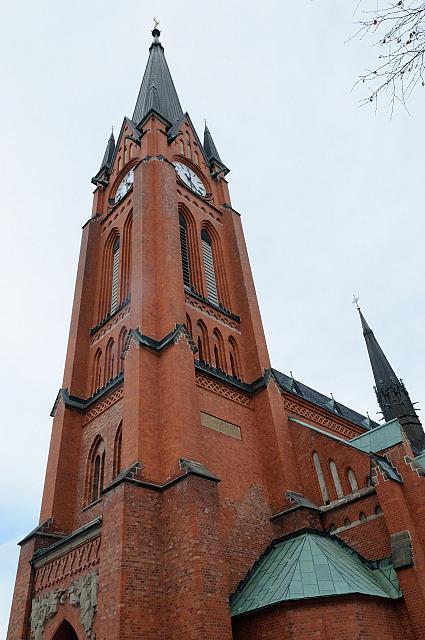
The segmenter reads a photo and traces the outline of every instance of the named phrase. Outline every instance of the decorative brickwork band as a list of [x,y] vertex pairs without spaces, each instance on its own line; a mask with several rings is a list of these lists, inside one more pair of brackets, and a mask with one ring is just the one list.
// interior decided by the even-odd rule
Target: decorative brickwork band
[[239,332],[239,324],[235,321],[206,304],[202,303],[202,302],[191,297],[190,295],[186,294],[185,298],[185,302],[190,305],[194,308],[211,317],[230,328]]
[[131,305],[128,305],[128,301],[126,301],[121,305],[124,307],[121,312],[117,313],[103,326],[101,330],[91,330],[94,334],[92,338],[91,343],[93,345],[96,343],[130,313],[131,309]]
[[102,413],[107,409],[117,402],[123,398],[124,386],[122,385],[111,394],[110,394],[105,398],[94,406],[87,412],[86,417],[86,423],[87,423]]
[[219,395],[223,396],[227,398],[245,406],[249,406],[250,400],[248,396],[227,386],[209,378],[203,376],[196,372],[196,382],[197,386],[201,387]]
[[77,579],[66,589],[57,589],[41,596],[33,599],[30,619],[31,637],[35,640],[42,640],[44,627],[47,621],[56,615],[61,604],[64,604],[68,600],[71,605],[79,607],[80,619],[82,625],[88,637],[95,640],[95,636],[92,632],[93,621],[97,607],[99,578],[97,571]]
[[320,414],[319,413],[305,407],[301,404],[286,397],[284,397],[284,406],[286,410],[291,411],[301,416],[305,417],[326,427],[333,431],[348,437],[350,439],[359,435],[359,431],[350,428]]
[[99,562],[99,553],[101,537],[97,537],[74,549],[73,549],[48,563],[36,569],[34,580],[34,592],[37,593],[44,589],[52,587],[63,579],[67,577],[75,574],[95,565]]

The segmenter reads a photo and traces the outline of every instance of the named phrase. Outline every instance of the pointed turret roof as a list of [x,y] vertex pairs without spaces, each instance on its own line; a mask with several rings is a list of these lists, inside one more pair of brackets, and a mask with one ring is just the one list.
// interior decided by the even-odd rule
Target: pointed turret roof
[[213,160],[217,161],[218,163],[223,164],[213,139],[210,130],[205,122],[204,137],[204,143],[203,145],[206,156],[209,162]]
[[415,454],[420,453],[425,446],[425,435],[413,404],[410,399],[408,392],[402,380],[398,378],[381,348],[372,330],[363,315],[361,309],[357,306],[375,381],[375,392],[384,418],[387,422],[397,418],[402,426]]
[[397,377],[394,371],[381,348],[372,330],[364,317],[360,308],[358,310],[361,321],[363,332],[376,385],[385,384],[389,384],[393,382],[399,382]]
[[113,130],[112,130],[109,138],[107,144],[103,158],[99,169],[96,175],[92,178],[91,182],[97,186],[102,185],[104,186],[108,184],[108,177],[111,171],[112,167],[112,163],[115,151],[115,140]]
[[109,138],[107,144],[103,158],[100,168],[100,172],[104,169],[110,170],[112,166],[112,161],[115,149],[115,141],[113,129]]
[[152,32],[154,40],[149,50],[149,57],[138,96],[132,119],[137,126],[151,109],[156,111],[172,124],[184,116],[180,103],[164,54],[164,49],[159,40],[160,32],[156,27]]

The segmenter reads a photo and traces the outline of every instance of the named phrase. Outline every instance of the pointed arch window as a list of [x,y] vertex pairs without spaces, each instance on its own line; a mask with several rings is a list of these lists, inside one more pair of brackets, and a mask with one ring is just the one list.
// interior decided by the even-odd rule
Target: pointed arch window
[[207,230],[203,229],[201,233],[201,237],[202,251],[206,281],[207,297],[211,302],[218,305],[219,302],[218,295],[216,273],[213,251],[212,242],[211,238]]
[[88,465],[89,465],[87,477],[87,498],[86,502],[89,504],[99,499],[104,485],[105,448],[104,442],[102,438],[98,437],[93,444],[91,453],[89,457]]
[[96,352],[94,358],[93,364],[92,387],[91,391],[92,395],[101,387],[102,381],[102,351],[99,347]]
[[117,430],[115,438],[114,447],[113,470],[113,477],[115,477],[120,473],[121,469],[121,460],[122,438],[122,421]]
[[358,485],[356,477],[354,472],[353,469],[349,468],[347,474],[348,479],[351,489],[353,492],[357,490],[358,490]]
[[324,504],[329,504],[329,496],[327,488],[325,479],[323,473],[319,457],[317,452],[313,452],[313,461],[318,481],[322,497]]
[[117,236],[112,249],[112,275],[111,298],[111,307],[110,312],[114,313],[118,307],[118,300],[119,278],[120,249],[120,241]]
[[214,329],[212,336],[214,359],[213,363],[216,368],[226,372],[226,363],[225,356],[223,339],[221,334],[218,329]]
[[228,339],[229,347],[230,372],[232,376],[236,378],[240,378],[240,361],[238,349],[236,341],[231,335]]
[[198,320],[196,327],[197,342],[198,352],[198,360],[205,362],[210,362],[209,351],[209,341],[208,332],[203,322]]
[[184,216],[180,212],[179,217],[180,243],[181,247],[181,253],[182,263],[183,277],[184,285],[190,287],[191,285],[190,258],[189,251],[188,236],[188,232],[186,220]]
[[104,385],[114,378],[115,370],[115,360],[114,345],[114,341],[111,337],[107,344],[105,355],[105,374]]
[[334,485],[338,500],[344,497],[344,494],[340,480],[339,475],[336,464],[332,459],[329,463],[329,465]]

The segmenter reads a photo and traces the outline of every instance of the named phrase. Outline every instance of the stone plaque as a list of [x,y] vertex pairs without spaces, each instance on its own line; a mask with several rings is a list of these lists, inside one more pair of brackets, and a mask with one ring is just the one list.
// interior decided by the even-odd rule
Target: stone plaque
[[205,413],[201,412],[201,426],[207,427],[224,434],[237,439],[241,440],[241,430],[238,426],[218,418]]

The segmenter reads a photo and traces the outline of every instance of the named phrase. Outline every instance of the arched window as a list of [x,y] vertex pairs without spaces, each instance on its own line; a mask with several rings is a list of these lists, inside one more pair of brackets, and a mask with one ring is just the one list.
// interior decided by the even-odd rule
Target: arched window
[[99,435],[93,443],[89,457],[86,487],[86,502],[89,503],[93,502],[99,499],[103,488],[104,482],[105,450],[104,441]]
[[182,139],[180,137],[179,144],[179,148],[180,154],[184,156],[185,155],[184,150],[184,143]]
[[196,327],[196,333],[197,337],[196,342],[198,349],[198,360],[209,363],[210,361],[209,346],[209,342],[208,333],[206,327],[202,321],[198,321]]
[[351,524],[351,522],[349,518],[345,518],[344,521],[344,526],[350,526]]
[[377,505],[374,510],[376,515],[377,515],[384,513],[382,511],[382,507],[381,509],[380,505]]
[[326,484],[322,470],[320,460],[317,452],[313,452],[313,461],[322,497],[324,504],[329,504],[329,496]]
[[329,463],[329,465],[334,485],[338,500],[344,497],[344,493],[341,484],[336,464],[332,459]]
[[124,360],[122,356],[125,346],[127,334],[127,328],[123,327],[120,332],[119,336],[118,345],[118,354],[117,352],[119,366],[118,364],[119,372],[123,372],[124,366]]
[[190,262],[187,225],[185,217],[180,213],[179,216],[180,243],[181,247],[181,254],[183,275],[183,279],[184,285],[190,287],[192,283],[191,281]]
[[132,241],[132,213],[130,213],[125,222],[123,232],[122,254],[121,261],[121,285],[120,290],[119,303],[129,298],[130,294],[131,272]]
[[213,363],[216,368],[226,372],[226,364],[224,346],[222,335],[218,329],[214,329],[212,336],[213,352],[214,354]]
[[92,395],[101,387],[102,383],[102,351],[99,347],[96,352],[94,358],[93,363],[92,384],[91,393]]
[[357,490],[358,490],[358,485],[355,474],[353,470],[354,469],[349,468],[347,474],[348,479],[351,489],[353,492]]
[[201,236],[202,251],[206,283],[206,289],[207,297],[212,303],[217,304],[219,303],[217,286],[216,271],[214,260],[213,250],[211,237],[206,229],[202,229]]
[[111,305],[110,312],[114,313],[118,307],[119,302],[118,300],[119,278],[120,247],[120,241],[118,237],[117,237],[112,248],[112,272],[111,295]]
[[229,350],[230,372],[233,377],[240,378],[241,374],[239,353],[236,341],[233,336],[228,337]]
[[114,343],[114,339],[110,338],[107,344],[105,355],[105,368],[104,385],[106,385],[109,381],[113,379],[115,374],[115,362]]
[[186,328],[187,332],[191,335],[193,335],[192,332],[192,323],[189,315],[187,313],[186,316]]
[[330,533],[334,533],[335,532],[337,528],[335,524],[333,522],[329,527],[329,531]]
[[122,438],[122,421],[117,430],[115,438],[114,447],[113,470],[113,477],[117,476],[121,470],[121,460]]
[[366,514],[364,512],[360,512],[359,516],[359,520],[362,521],[366,520],[367,518]]

